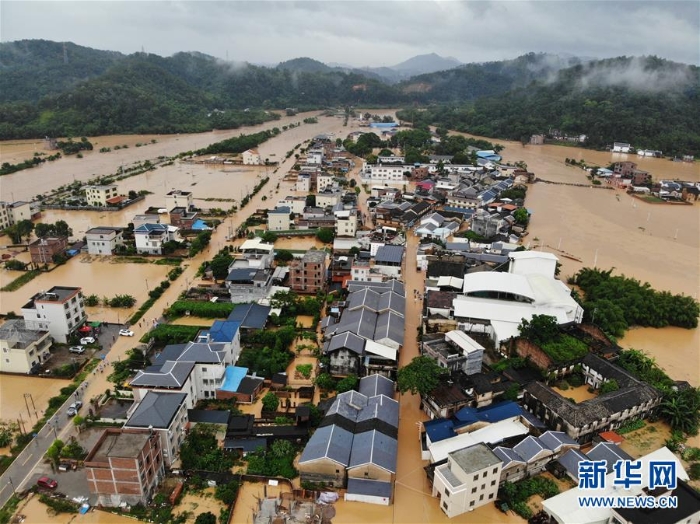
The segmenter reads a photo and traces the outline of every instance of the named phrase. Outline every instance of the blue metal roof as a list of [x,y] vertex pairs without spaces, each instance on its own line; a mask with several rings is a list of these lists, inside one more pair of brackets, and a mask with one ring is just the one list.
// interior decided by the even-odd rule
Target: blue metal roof
[[388,482],[369,479],[357,478],[348,478],[347,487],[347,494],[354,494],[372,496],[376,497],[391,498],[392,490],[392,483]]
[[241,382],[248,372],[248,368],[246,368],[235,366],[227,366],[225,372],[225,378],[223,383],[220,389],[224,391],[236,392],[239,387]]
[[475,213],[475,209],[468,209],[450,206],[447,206],[443,207],[444,212],[445,211],[454,212],[463,214],[467,216],[471,216]]
[[494,423],[503,420],[521,415],[523,411],[521,407],[516,403],[512,401],[505,401],[478,409],[469,407],[465,407],[456,412],[454,416],[461,424],[459,425],[470,424],[479,421]]
[[454,424],[451,420],[443,419],[437,419],[435,420],[427,421],[423,423],[426,433],[430,440],[433,443],[456,436],[456,432],[454,430]]
[[210,329],[202,332],[203,335],[208,334],[214,342],[231,342],[233,341],[240,326],[240,322],[216,320],[212,325]]

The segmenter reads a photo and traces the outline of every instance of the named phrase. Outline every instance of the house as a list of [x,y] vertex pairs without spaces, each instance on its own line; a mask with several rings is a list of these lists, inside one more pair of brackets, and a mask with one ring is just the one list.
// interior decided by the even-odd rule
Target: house
[[113,184],[108,185],[92,185],[84,186],[83,190],[86,192],[86,199],[88,206],[105,207],[109,205],[109,200],[118,196],[117,191],[117,186]]
[[347,487],[346,500],[389,505],[393,497],[393,484],[395,477],[398,446],[397,441],[399,411],[398,402],[383,393],[394,391],[393,382],[371,376],[361,379],[359,388],[368,393],[375,392],[380,394],[369,397],[356,391],[348,391],[337,396],[320,425],[305,447],[299,460],[298,467],[302,481],[328,484],[340,488]]
[[291,262],[290,269],[289,285],[292,290],[299,293],[309,293],[313,294],[326,289],[326,275],[327,271],[326,262],[327,255],[325,251],[317,250],[308,250],[301,259],[297,259]]
[[192,230],[194,225],[198,220],[198,213],[194,211],[190,211],[188,208],[182,207],[175,207],[170,210],[169,213],[170,224],[175,227],[185,230]]
[[[635,497],[649,495],[659,495],[649,490],[650,482],[650,463],[657,462],[673,463],[679,486],[673,491],[660,487],[663,496],[675,494],[679,489],[684,490],[682,483],[688,481],[688,476],[678,458],[665,446],[637,459],[641,476],[641,484],[632,483],[624,489],[614,483],[615,473],[608,473],[604,478],[604,485],[595,491],[585,490],[575,487],[542,501],[543,510],[549,515],[550,521],[561,524],[571,522],[579,524],[595,524],[611,522],[645,524],[668,522],[687,522],[688,517],[699,514],[700,508],[697,495],[684,503],[683,517],[676,519],[679,515],[680,506],[672,510],[645,510],[642,519],[630,521],[622,515],[631,517],[630,510],[613,509],[604,505],[596,506],[591,505],[583,506],[579,504],[579,497],[587,495],[593,495],[597,497],[613,497],[623,493],[625,497]],[[665,520],[667,511],[675,517]],[[616,520],[615,513],[621,516],[620,520]],[[697,517],[690,522],[697,522]]]
[[500,458],[483,443],[480,443],[448,454],[447,463],[435,468],[432,496],[439,499],[440,507],[446,515],[450,518],[472,510],[478,507],[495,501],[498,489],[502,463]]
[[144,224],[149,224],[147,223],[156,224],[161,224],[161,218],[159,214],[149,213],[144,214],[138,214],[134,216],[132,220],[133,228],[135,229]]
[[633,150],[632,149],[631,145],[628,143],[614,142],[612,150],[612,152],[625,153],[629,153]]
[[436,165],[440,163],[445,164],[451,164],[454,157],[453,155],[429,155],[429,162],[430,164],[434,164]]
[[256,148],[252,148],[245,151],[241,154],[243,165],[258,165],[262,164],[260,154]]
[[267,220],[268,231],[286,231],[291,229],[291,218],[290,220],[291,209],[286,206],[281,206],[267,212],[268,215]]
[[484,349],[484,347],[463,332],[455,330],[452,330],[441,336],[426,338],[422,344],[422,352],[437,360],[439,365],[452,371],[459,369],[463,370],[467,375],[472,375],[481,372]]
[[29,373],[44,362],[51,356],[50,351],[52,340],[48,331],[28,329],[24,320],[18,319],[8,319],[0,327],[0,372],[11,373]]
[[8,202],[0,201],[0,230],[2,230],[13,225],[22,220],[33,220],[38,219],[41,215],[41,211],[39,202],[28,202],[24,201]]
[[137,253],[142,254],[159,255],[163,254],[163,245],[170,241],[180,241],[177,227],[171,225],[161,224],[143,224],[134,229],[135,244]]
[[384,156],[380,155],[377,158],[377,164],[397,164],[401,165],[405,164],[405,157],[396,155],[388,155]]
[[390,278],[400,278],[402,274],[402,266],[405,248],[403,246],[389,245],[383,245],[378,248],[374,257],[374,269]]
[[237,304],[234,309],[230,314],[227,320],[239,323],[241,330],[258,330],[264,329],[272,307],[251,303],[245,304]]
[[456,296],[453,302],[454,317],[458,322],[458,329],[485,333],[489,334],[497,347],[507,340],[519,335],[518,327],[524,319],[531,319],[534,314],[543,314],[555,316],[558,324],[581,323],[583,316],[583,309],[571,296],[571,290],[562,282],[555,279],[556,263],[558,259],[550,253],[535,251],[523,251],[508,253],[510,261],[509,272],[488,272],[468,273],[464,275],[463,294]]
[[220,400],[225,399],[235,399],[238,403],[250,404],[254,403],[262,389],[264,380],[263,378],[248,374],[248,368],[233,366],[227,366],[225,372],[225,376],[223,381],[216,391],[216,398]]
[[470,228],[476,234],[484,238],[492,238],[499,234],[500,230],[504,227],[505,223],[502,217],[498,214],[490,214],[487,210],[480,209],[472,216]]
[[316,207],[323,208],[336,206],[341,201],[343,192],[339,189],[335,189],[327,187],[326,188],[317,193],[315,197],[316,201]]
[[179,207],[183,207],[188,210],[193,207],[193,193],[188,191],[176,190],[172,190],[165,195],[165,209],[170,210]]
[[620,389],[575,404],[540,382],[532,382],[525,387],[524,407],[547,424],[550,429],[566,432],[570,437],[583,443],[591,441],[598,432],[617,429],[628,421],[645,418],[661,403],[661,393],[651,386],[638,380],[626,371],[592,353],[588,353],[581,361],[585,382],[593,388],[598,388],[606,381],[615,379]]
[[404,179],[404,172],[411,172],[412,166],[384,164],[375,164],[375,165],[364,163],[360,175],[363,180],[376,181],[387,181],[402,182]]
[[68,247],[68,241],[67,237],[49,237],[45,238],[40,238],[29,244],[29,250],[32,263],[37,265],[52,264],[54,256],[64,254]]
[[186,401],[187,393],[177,393],[148,391],[142,399],[131,408],[127,421],[124,425],[124,429],[145,429],[153,432],[159,436],[164,462],[169,467],[178,460],[180,447],[184,441],[186,428],[188,424]]
[[123,228],[101,226],[92,228],[86,231],[86,242],[89,254],[96,255],[114,255],[117,247],[123,245]]
[[68,337],[80,327],[87,319],[84,308],[84,297],[79,287],[54,286],[45,292],[40,292],[32,296],[30,300],[21,308],[26,328],[31,330],[48,331],[55,341],[64,344],[68,342]]
[[312,174],[308,173],[298,173],[297,180],[295,184],[295,191],[300,192],[308,193],[312,191]]
[[637,168],[637,163],[629,161],[625,161],[623,162],[617,162],[613,164],[613,173],[623,178],[630,178],[632,174]]
[[358,213],[357,209],[343,209],[334,211],[335,221],[335,237],[346,237],[355,238],[357,232],[358,222]]
[[641,170],[636,170],[636,169],[632,172],[631,179],[631,184],[634,186],[640,186],[647,185],[652,183],[652,176],[649,172]]
[[295,196],[287,195],[284,199],[279,201],[276,207],[288,207],[293,214],[297,215],[302,214],[306,205],[306,197],[302,196]]
[[108,507],[123,507],[123,505],[147,505],[155,494],[157,486],[165,474],[163,451],[157,434],[149,430],[132,430],[121,428],[107,428],[90,451],[84,461],[85,472],[90,493],[97,497],[97,505]]

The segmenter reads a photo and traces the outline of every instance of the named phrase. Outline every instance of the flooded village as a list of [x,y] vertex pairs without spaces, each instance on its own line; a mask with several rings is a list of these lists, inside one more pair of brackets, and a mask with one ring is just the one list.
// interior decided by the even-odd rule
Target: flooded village
[[[0,200],[7,203],[43,201],[61,187],[98,180],[134,165],[161,160],[157,168],[114,182],[118,195],[144,197],[117,210],[42,209],[34,224],[68,223],[73,253],[20,285],[14,284],[27,271],[0,269],[3,363],[0,376],[0,425],[13,436],[3,449],[0,503],[12,502],[15,522],[121,523],[134,519],[192,523],[206,511],[222,522],[438,523],[573,522],[572,498],[579,490],[579,461],[601,461],[610,480],[616,460],[668,461],[680,479],[674,492],[696,520],[698,479],[689,474],[700,458],[698,437],[680,432],[659,415],[663,393],[618,363],[620,352],[633,347],[651,357],[678,389],[700,387],[700,329],[633,327],[615,339],[576,301],[584,291],[573,279],[584,268],[610,270],[675,295],[700,299],[700,203],[644,199],[604,176],[593,177],[578,164],[603,170],[616,163],[634,162],[654,180],[683,181],[696,188],[700,183],[697,163],[573,147],[490,140],[501,152],[468,146],[474,163],[454,166],[449,155],[431,155],[429,162],[408,164],[391,137],[410,130],[388,109],[350,117],[315,112],[295,114],[252,127],[199,134],[89,137],[95,150],[0,177]],[[282,132],[221,164],[177,156],[224,140],[275,128]],[[520,323],[551,318],[548,328],[582,351],[561,358],[522,333]],[[28,244],[40,240],[34,232],[15,242],[8,234],[0,237],[2,260],[35,265]],[[19,140],[0,144],[3,161],[18,162],[43,149],[43,141]],[[371,163],[347,150],[369,132],[384,142]],[[617,513],[596,509],[596,521],[617,518]],[[114,308],[109,300],[124,295],[134,299]],[[432,146],[445,139],[432,132]]]

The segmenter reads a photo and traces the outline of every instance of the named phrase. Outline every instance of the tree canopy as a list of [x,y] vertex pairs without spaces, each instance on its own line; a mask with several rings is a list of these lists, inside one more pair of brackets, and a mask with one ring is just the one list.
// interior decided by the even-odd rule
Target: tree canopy
[[409,391],[414,394],[426,395],[435,389],[441,381],[441,378],[448,374],[447,370],[439,366],[435,360],[427,356],[416,356],[409,364],[398,370],[397,375],[397,387],[401,393],[405,393]]

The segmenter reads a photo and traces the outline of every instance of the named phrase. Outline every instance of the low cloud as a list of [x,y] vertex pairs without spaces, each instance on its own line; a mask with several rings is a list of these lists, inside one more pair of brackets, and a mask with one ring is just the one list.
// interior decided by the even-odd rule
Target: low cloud
[[653,58],[638,57],[627,59],[620,59],[610,60],[587,67],[579,82],[580,88],[585,89],[595,87],[609,87],[616,86],[629,88],[641,91],[663,91],[679,89],[690,85],[693,80],[693,74],[690,67],[681,64],[667,63],[660,63]]

